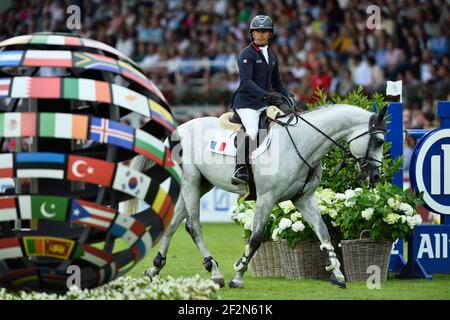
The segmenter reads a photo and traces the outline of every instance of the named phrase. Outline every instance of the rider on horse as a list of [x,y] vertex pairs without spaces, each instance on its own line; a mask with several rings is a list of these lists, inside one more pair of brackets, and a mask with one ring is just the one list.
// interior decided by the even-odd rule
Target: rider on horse
[[[268,108],[268,104],[275,104],[274,101],[279,101],[280,93],[289,99],[293,100],[293,95],[289,94],[288,90],[281,80],[279,72],[277,56],[268,46],[269,41],[274,31],[274,26],[270,17],[265,15],[258,15],[253,18],[250,24],[250,31],[253,42],[244,49],[240,54],[238,58],[238,62],[240,81],[240,85],[236,92],[232,102],[232,107],[239,116],[245,131],[245,136],[242,134],[238,135],[237,142],[236,167],[232,180],[233,184],[248,183],[248,174],[245,166],[249,162],[250,152],[249,148],[250,144],[254,145],[258,132],[259,115]],[[269,91],[271,88],[277,92]]]

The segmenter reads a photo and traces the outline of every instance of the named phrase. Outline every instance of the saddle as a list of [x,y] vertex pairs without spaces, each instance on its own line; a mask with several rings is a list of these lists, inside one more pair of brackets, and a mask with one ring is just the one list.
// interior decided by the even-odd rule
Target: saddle
[[[275,120],[277,116],[285,114],[277,107],[275,106],[269,106],[267,110],[261,113],[259,119],[257,142],[257,148],[265,141],[268,134],[269,130],[274,123],[272,120]],[[221,128],[229,130],[236,131],[243,129],[245,132],[245,128],[242,127],[242,122],[240,116],[235,112],[227,112],[229,113],[222,114],[219,118]],[[236,137],[234,141],[234,146],[236,146]]]

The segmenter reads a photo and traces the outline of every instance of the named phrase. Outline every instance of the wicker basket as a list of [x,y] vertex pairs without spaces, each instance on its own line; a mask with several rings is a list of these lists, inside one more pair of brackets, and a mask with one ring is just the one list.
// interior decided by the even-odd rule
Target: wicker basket
[[385,281],[387,280],[390,255],[393,242],[391,241],[375,241],[368,239],[358,239],[354,240],[341,240],[345,274],[348,281],[366,281],[370,275],[367,271],[368,267],[374,265],[379,266],[381,270],[381,281]]
[[[330,273],[325,270],[325,261],[323,252],[320,249],[320,242],[316,240],[306,240],[298,242],[295,248],[291,249],[288,245],[286,240],[282,240],[278,243],[283,260],[283,266],[287,279],[321,279],[325,280],[330,278]],[[332,240],[332,244],[336,251],[338,259],[341,261],[340,254],[338,251],[338,240]]]
[[[282,261],[280,253],[277,245],[274,241],[270,240],[266,241],[263,241],[253,257],[250,262],[250,268],[253,276],[258,277],[284,277],[285,275],[282,268]],[[248,244],[248,241],[245,242]]]

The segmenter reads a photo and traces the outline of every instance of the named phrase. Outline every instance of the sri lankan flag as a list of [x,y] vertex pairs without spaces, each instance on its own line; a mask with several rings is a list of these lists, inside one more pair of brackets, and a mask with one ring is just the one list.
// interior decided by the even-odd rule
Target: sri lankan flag
[[34,236],[30,237],[24,237],[23,242],[27,256],[44,256],[51,257],[64,260],[67,260],[69,257],[75,244],[75,241],[62,238],[50,237],[45,237]]

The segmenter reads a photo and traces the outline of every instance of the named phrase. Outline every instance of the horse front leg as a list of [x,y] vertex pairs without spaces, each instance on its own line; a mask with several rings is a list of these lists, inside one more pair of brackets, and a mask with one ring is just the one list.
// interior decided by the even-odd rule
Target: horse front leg
[[332,246],[330,236],[327,228],[323,220],[319,210],[317,201],[314,192],[304,196],[295,202],[294,204],[300,211],[305,219],[310,225],[316,234],[321,243],[320,248],[322,252],[324,252],[326,264],[326,271],[331,271],[332,273],[330,280],[331,284],[335,285],[341,288],[346,289],[345,278],[340,269],[340,263],[334,251],[334,247]]
[[229,286],[231,288],[243,288],[244,284],[243,278],[244,274],[247,269],[251,259],[254,255],[260,246],[264,236],[264,230],[269,216],[275,203],[269,196],[262,196],[258,195],[258,199],[256,205],[256,210],[254,217],[252,232],[249,243],[245,247],[244,254],[240,258],[234,265],[234,268],[236,272],[234,279],[230,281]]

